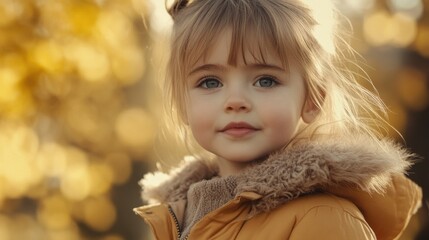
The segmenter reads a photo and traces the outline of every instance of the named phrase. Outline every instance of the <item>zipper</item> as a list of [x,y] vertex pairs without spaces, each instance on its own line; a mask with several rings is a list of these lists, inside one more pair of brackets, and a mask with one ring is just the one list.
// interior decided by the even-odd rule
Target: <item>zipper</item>
[[[168,206],[168,210],[172,217],[174,221],[176,228],[178,239],[180,240],[182,232],[181,231],[179,224],[179,222],[172,208],[170,207],[172,206]],[[189,235],[188,234],[185,238],[185,240],[187,240]]]

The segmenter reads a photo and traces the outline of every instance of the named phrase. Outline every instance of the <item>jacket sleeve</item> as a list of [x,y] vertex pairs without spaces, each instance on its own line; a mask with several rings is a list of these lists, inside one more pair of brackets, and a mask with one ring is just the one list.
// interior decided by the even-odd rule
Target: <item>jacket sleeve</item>
[[376,240],[376,236],[372,230],[361,216],[355,216],[343,209],[330,206],[320,206],[312,208],[302,218],[298,220],[293,230],[292,231],[289,239],[292,240],[319,239],[336,239],[359,240]]

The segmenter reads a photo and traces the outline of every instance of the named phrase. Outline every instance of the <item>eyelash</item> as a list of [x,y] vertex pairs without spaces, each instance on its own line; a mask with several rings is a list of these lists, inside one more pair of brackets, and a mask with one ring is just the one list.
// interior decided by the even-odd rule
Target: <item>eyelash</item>
[[[264,79],[268,79],[272,81],[273,85],[271,86],[266,87],[266,88],[270,88],[274,87],[279,84],[279,82],[275,77],[267,75],[263,76],[262,76],[258,78],[254,84],[254,85],[260,81]],[[261,87],[263,86],[258,86]]]
[[217,77],[213,76],[212,76],[208,75],[210,76],[205,76],[201,78],[202,79],[198,81],[196,85],[197,88],[211,89],[207,87],[202,87],[203,84],[208,82],[206,81],[209,80],[214,80],[219,81],[217,82],[221,85],[223,85],[220,80]]
[[[217,78],[218,77],[208,75],[203,77],[197,82],[196,86],[197,88],[212,89],[209,87],[203,87],[203,84],[208,82],[206,81],[208,80],[215,80],[220,84],[218,85],[223,86],[222,82]],[[268,79],[273,82],[272,83],[273,85],[265,87],[263,87],[259,84],[261,86],[256,86],[259,87],[266,88],[270,88],[274,87],[279,84],[279,81],[275,77],[267,75],[263,75],[263,76],[258,77],[254,84],[253,84],[254,86],[260,81],[264,79]],[[215,87],[216,88],[220,86]]]

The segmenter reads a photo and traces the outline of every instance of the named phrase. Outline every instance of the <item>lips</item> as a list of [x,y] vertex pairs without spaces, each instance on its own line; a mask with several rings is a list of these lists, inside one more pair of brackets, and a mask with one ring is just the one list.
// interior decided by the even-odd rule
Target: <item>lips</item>
[[259,130],[259,129],[245,122],[232,122],[228,124],[225,127],[219,131],[232,137],[236,137],[235,138],[239,137],[243,137],[252,133]]

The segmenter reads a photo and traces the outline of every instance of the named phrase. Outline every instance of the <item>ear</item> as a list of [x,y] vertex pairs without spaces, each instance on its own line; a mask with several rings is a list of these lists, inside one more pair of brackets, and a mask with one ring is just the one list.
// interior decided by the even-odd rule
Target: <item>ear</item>
[[304,122],[308,124],[314,121],[314,120],[317,116],[319,114],[320,110],[316,105],[313,100],[309,97],[306,98],[302,111],[301,116]]

